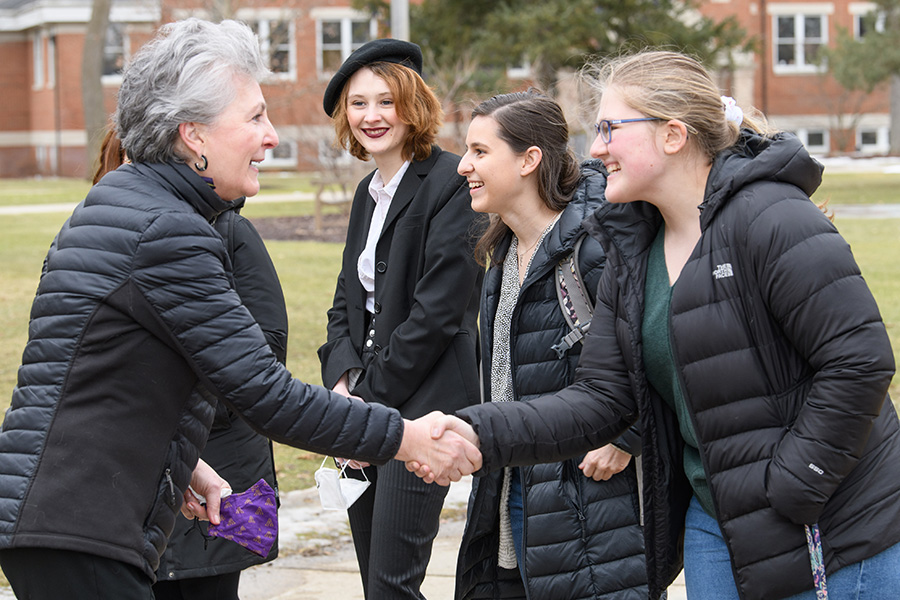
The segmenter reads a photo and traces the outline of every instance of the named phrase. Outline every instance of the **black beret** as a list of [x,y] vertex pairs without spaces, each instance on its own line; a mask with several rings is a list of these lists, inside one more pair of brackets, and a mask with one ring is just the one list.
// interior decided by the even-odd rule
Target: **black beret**
[[351,76],[362,67],[377,62],[388,62],[400,64],[412,69],[421,76],[423,60],[421,49],[418,45],[407,41],[387,38],[373,40],[361,46],[350,55],[331,79],[324,94],[323,105],[326,114],[332,117],[344,86]]

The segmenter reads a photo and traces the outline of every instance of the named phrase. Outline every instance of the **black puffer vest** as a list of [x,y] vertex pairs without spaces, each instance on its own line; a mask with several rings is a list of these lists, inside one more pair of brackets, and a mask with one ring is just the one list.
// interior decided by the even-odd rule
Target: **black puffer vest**
[[[646,599],[647,593],[642,534],[639,522],[639,504],[634,460],[625,471],[602,483],[589,479],[577,468],[581,458],[522,468],[525,515],[525,548],[528,591],[524,590],[518,572],[497,567],[499,536],[498,523],[501,471],[474,480],[468,520],[458,559],[457,598],[601,599],[613,594],[620,599]],[[557,300],[557,264],[572,252],[577,239],[585,233],[581,222],[601,204],[606,180],[597,163],[586,163],[581,186],[535,254],[529,273],[522,286],[511,324],[511,365],[517,400],[525,401],[563,388],[573,380],[582,345],[578,342],[561,360],[551,347],[570,331]],[[482,299],[482,354],[489,366],[493,345],[492,333],[502,278],[502,266],[487,271]],[[606,258],[599,243],[587,237],[578,253],[584,288],[592,298]],[[639,454],[639,436],[631,433],[621,445]],[[505,256],[511,236],[496,249],[496,256]],[[485,389],[490,391],[490,368],[485,368]]]

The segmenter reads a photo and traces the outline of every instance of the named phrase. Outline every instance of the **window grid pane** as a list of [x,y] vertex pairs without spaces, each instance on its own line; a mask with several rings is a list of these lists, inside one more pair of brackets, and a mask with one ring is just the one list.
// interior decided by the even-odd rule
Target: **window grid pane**
[[124,47],[125,49],[123,25],[116,23],[110,23],[106,32],[104,47],[103,68],[102,75],[117,75],[122,73],[125,61]]
[[340,20],[326,20],[320,21],[320,35],[321,67],[324,74],[335,73],[350,53],[372,39],[371,30],[371,20],[356,20],[348,17]]
[[825,137],[824,132],[820,131],[809,131],[807,135],[807,145],[814,147],[820,147],[824,146],[825,142]]
[[804,60],[805,64],[816,64],[818,59],[820,48],[821,50],[821,44],[817,43],[808,43],[804,45]]
[[817,16],[805,15],[804,18],[804,36],[807,38],[812,38],[821,39],[822,35],[822,18]]
[[340,21],[322,21],[321,26],[323,47],[334,46],[340,47],[341,39],[341,25]]
[[291,43],[290,24],[286,21],[270,21],[269,34],[269,43],[270,69],[275,73],[290,73],[290,57]]
[[328,72],[336,72],[340,67],[343,61],[341,50],[323,50],[322,57],[322,61],[323,71]]
[[777,48],[777,60],[778,64],[789,65],[795,64],[795,53],[793,44],[779,44]]
[[820,15],[806,15],[801,14],[776,16],[774,26],[776,33],[774,53],[775,67],[793,67],[789,70],[799,69],[805,71],[812,71],[822,67],[819,63],[822,47],[826,44],[827,38],[826,30],[827,26],[827,17]]
[[352,31],[351,38],[354,49],[371,40],[370,32],[369,21],[354,21],[352,24]]
[[778,38],[784,40],[793,40],[795,33],[795,21],[794,17],[778,17],[777,24]]

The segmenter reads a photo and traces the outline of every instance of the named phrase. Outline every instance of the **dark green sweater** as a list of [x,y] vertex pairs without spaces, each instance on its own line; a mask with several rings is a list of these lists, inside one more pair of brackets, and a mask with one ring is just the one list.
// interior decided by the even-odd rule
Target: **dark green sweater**
[[712,498],[699,452],[694,429],[678,377],[670,340],[670,308],[673,286],[670,286],[664,251],[664,227],[661,227],[649,254],[647,274],[645,285],[645,307],[642,325],[643,354],[648,381],[677,414],[681,435],[685,442],[683,467],[695,495],[706,512],[715,518]]

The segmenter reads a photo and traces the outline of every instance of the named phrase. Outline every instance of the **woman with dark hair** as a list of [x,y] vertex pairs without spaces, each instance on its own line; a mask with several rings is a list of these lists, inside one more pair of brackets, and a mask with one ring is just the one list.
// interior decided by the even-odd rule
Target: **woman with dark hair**
[[[481,328],[485,399],[492,402],[522,402],[563,388],[573,381],[582,345],[576,342],[560,355],[555,348],[576,327],[588,326],[590,314],[577,314],[571,300],[590,306],[606,258],[601,246],[586,235],[581,221],[601,205],[606,180],[598,162],[587,163],[580,169],[568,145],[569,129],[560,106],[550,98],[534,90],[496,96],[476,106],[466,139],[467,150],[457,170],[468,179],[474,211],[491,214],[491,224],[477,245],[477,257],[488,266],[482,298]],[[565,461],[506,469],[475,479],[457,569],[457,599],[485,598],[624,599],[642,600],[648,596],[635,462],[630,459],[640,454],[640,436],[630,431],[614,443]],[[557,296],[561,293],[571,301],[564,314]],[[574,280],[562,271],[569,268]]]
[[[361,46],[344,63],[327,87],[323,104],[326,113],[332,117],[339,144],[359,160],[373,159],[376,169],[360,182],[353,201],[344,252],[332,307],[328,312],[327,341],[319,350],[324,384],[340,393],[397,408],[405,418],[415,418],[436,410],[451,411],[479,402],[476,310],[483,271],[474,261],[471,241],[477,216],[470,207],[465,180],[455,172],[459,158],[433,144],[444,116],[437,98],[421,77],[422,53],[414,43],[382,38]],[[447,489],[426,485],[395,461],[380,467],[364,467],[365,473],[349,470],[354,476],[372,481],[367,491],[348,510],[366,598],[418,599]]]

